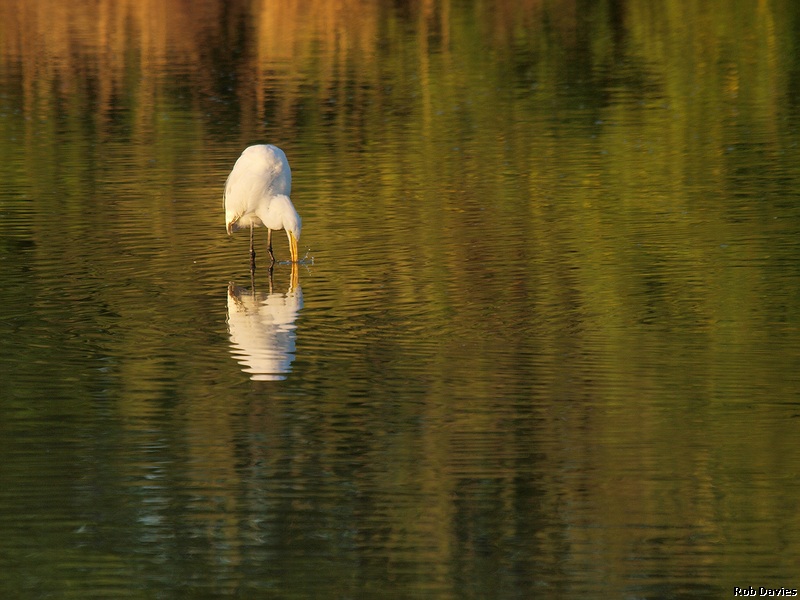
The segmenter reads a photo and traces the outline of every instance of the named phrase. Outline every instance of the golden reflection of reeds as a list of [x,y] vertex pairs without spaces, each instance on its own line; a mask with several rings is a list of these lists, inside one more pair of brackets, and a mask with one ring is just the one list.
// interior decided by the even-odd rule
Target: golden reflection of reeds
[[[317,100],[338,103],[381,79],[380,47],[407,27],[414,26],[420,46],[421,73],[428,93],[428,53],[449,51],[458,17],[454,17],[450,0],[417,0],[397,8],[371,0],[291,0],[279,2],[256,0],[191,2],[187,0],[108,0],[65,2],[58,0],[9,0],[0,4],[0,61],[19,68],[25,110],[30,114],[43,111],[56,98],[83,98],[102,124],[120,94],[132,92],[139,122],[147,122],[153,111],[160,78],[178,72],[192,79],[196,93],[218,89],[219,67],[226,64],[236,78],[236,93],[241,104],[242,129],[250,131],[264,120],[266,110],[274,111],[274,121],[288,123],[305,83],[313,82]],[[484,35],[498,45],[509,44],[520,24],[536,22],[542,14],[541,0],[526,0],[500,3],[490,10],[477,6],[469,9]],[[573,0],[560,3],[548,20],[566,32],[573,30]],[[346,90],[343,81],[366,82]],[[219,63],[220,56],[236,57]]]
[[279,85],[281,93],[276,96],[276,120],[285,121],[289,116],[289,112],[307,75],[311,75],[318,85],[320,97],[336,97],[336,82],[344,81],[347,67],[356,63],[365,72],[373,70],[378,37],[380,13],[378,3],[355,0],[298,0],[278,3],[258,0],[252,6],[257,48],[253,65],[248,69],[254,77],[253,87],[256,119],[263,119],[267,92]]
[[73,94],[88,78],[97,83],[93,87],[98,110],[103,111],[126,75],[132,56],[138,57],[139,66],[144,72],[152,65],[166,62],[170,56],[180,55],[188,62],[197,61],[203,37],[199,34],[210,23],[219,22],[219,5],[215,2],[196,4],[177,0],[167,3],[151,0],[100,0],[96,2],[77,2],[9,0],[0,4],[3,61],[19,63],[27,109],[32,109],[36,91],[55,85],[53,92],[65,96]]

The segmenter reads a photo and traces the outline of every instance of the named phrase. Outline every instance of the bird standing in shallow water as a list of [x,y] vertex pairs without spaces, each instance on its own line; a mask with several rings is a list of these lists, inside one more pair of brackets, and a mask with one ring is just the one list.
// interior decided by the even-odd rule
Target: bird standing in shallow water
[[226,217],[226,230],[230,236],[231,232],[250,226],[250,246],[251,270],[255,270],[254,227],[265,226],[268,230],[268,249],[273,265],[275,260],[272,248],[272,230],[286,230],[289,241],[291,262],[298,262],[298,253],[297,246],[301,231],[301,219],[290,199],[291,187],[291,172],[285,153],[278,147],[271,145],[254,145],[245,149],[237,160],[226,182],[224,197],[224,205]]

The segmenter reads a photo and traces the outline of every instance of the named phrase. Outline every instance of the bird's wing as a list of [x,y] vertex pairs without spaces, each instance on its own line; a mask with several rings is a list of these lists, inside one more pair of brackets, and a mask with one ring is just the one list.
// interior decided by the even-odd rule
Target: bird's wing
[[227,198],[230,192],[230,173],[227,179],[226,177],[225,190],[224,188],[223,199],[223,209],[227,208],[226,207],[227,202]]

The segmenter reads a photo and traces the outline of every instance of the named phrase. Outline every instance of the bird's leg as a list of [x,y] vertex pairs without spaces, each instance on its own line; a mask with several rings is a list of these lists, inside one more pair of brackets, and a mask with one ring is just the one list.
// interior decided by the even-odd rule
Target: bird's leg
[[271,263],[274,264],[275,262],[275,258],[273,253],[272,244],[272,230],[268,228],[268,251],[271,258]]
[[254,247],[254,227],[251,222],[250,229],[250,255],[251,263],[250,261],[251,272],[255,272],[256,262],[256,255]]

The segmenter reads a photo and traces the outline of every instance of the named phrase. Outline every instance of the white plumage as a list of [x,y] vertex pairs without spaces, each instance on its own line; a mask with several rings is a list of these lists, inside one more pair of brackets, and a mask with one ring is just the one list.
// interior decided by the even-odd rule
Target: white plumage
[[290,199],[291,187],[291,170],[285,154],[280,148],[272,145],[254,145],[245,149],[237,160],[226,182],[224,197],[224,204],[226,219],[226,229],[229,235],[233,232],[243,228],[250,227],[250,243],[251,267],[255,268],[255,252],[253,244],[253,229],[264,225],[268,230],[268,251],[274,263],[271,238],[273,230],[285,230],[288,238],[292,263],[298,261],[297,245],[301,231],[301,219]]

